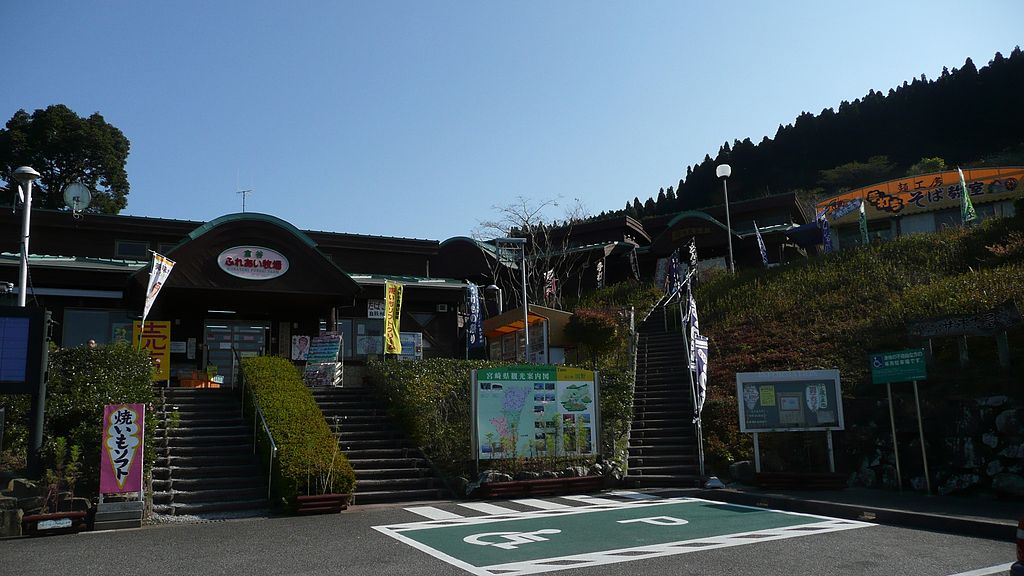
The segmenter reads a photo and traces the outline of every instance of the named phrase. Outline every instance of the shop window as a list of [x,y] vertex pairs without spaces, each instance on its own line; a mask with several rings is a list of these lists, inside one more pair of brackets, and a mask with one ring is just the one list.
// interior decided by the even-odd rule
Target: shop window
[[145,260],[148,258],[149,242],[115,240],[115,257],[123,259],[138,260]]
[[62,343],[63,347],[73,347],[86,344],[90,339],[94,340],[99,344],[104,344],[116,341],[130,341],[132,332],[132,321],[125,310],[85,309],[68,308],[64,310]]
[[383,346],[384,340],[383,336],[384,324],[382,319],[352,319],[355,351],[354,357],[358,359],[364,359],[370,356],[378,356],[383,355]]

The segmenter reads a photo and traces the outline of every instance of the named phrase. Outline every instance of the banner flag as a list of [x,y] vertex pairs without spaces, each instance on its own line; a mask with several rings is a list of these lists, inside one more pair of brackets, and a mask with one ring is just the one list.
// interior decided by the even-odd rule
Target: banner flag
[[400,337],[400,321],[403,292],[403,286],[399,283],[385,280],[385,306],[384,329],[384,353],[398,355],[402,353],[402,347]]
[[695,340],[700,337],[698,314],[697,311],[696,303],[691,290],[688,289],[688,306],[687,321],[689,325],[689,368],[692,370],[696,368],[695,361]]
[[157,296],[175,264],[175,262],[153,251],[153,260],[150,272],[146,293],[142,322],[144,323]]
[[640,273],[638,265],[637,254],[637,248],[635,245],[630,253],[630,263],[633,275],[637,282],[641,281],[640,280]]
[[596,286],[599,290],[604,287],[604,261],[602,260],[596,263]]
[[695,409],[695,415],[694,422],[700,419],[707,392],[708,364],[708,338],[699,335],[694,338],[696,349],[696,397],[697,403]]
[[688,247],[690,272],[689,273],[691,284],[696,287],[698,277],[697,271],[698,261],[698,256],[694,238],[691,238]]
[[869,240],[867,224],[865,203],[860,200],[859,213],[859,229],[861,237],[862,245],[869,245]]
[[767,267],[768,265],[768,258],[767,251],[758,227],[755,220],[753,223],[761,258],[764,266]]
[[682,281],[679,258],[679,250],[677,249],[672,254],[669,260],[668,267],[668,272],[666,278],[666,292],[668,300],[672,300],[676,295],[680,293],[682,286]]
[[140,492],[144,489],[142,481],[144,438],[145,404],[118,404],[104,406],[101,451],[100,494],[116,494]]
[[484,347],[479,294],[477,285],[473,283],[469,283],[467,287],[469,318],[467,326],[468,344],[471,349]]
[[827,218],[821,217],[817,222],[822,234],[822,242],[825,254],[833,252],[833,246],[829,224]]
[[977,215],[970,197],[970,192],[967,188],[963,171],[958,166],[957,170],[959,174],[961,190],[961,209],[962,223],[966,225],[976,219]]

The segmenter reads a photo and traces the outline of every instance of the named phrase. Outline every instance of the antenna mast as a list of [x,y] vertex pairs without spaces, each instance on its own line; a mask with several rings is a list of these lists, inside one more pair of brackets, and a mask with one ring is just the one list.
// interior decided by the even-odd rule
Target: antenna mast
[[242,197],[242,210],[243,214],[246,210],[245,205],[247,195],[253,193],[253,189],[247,189],[245,190],[241,190],[236,192],[236,194],[240,194]]

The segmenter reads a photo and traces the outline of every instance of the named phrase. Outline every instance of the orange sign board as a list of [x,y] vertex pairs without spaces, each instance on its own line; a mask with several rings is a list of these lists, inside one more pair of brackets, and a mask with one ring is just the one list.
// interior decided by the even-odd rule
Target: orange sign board
[[140,321],[135,321],[133,327],[133,341],[149,353],[154,366],[152,377],[152,381],[161,381],[168,380],[170,375],[170,355],[171,329],[169,321],[147,321],[143,330]]
[[[815,210],[818,215],[824,214],[832,223],[845,223],[856,222],[858,218],[857,201],[864,201],[866,208],[866,215],[869,220],[960,207],[962,193],[959,176],[956,170],[901,178],[853,190],[818,203]],[[972,201],[975,205],[1020,197],[1024,187],[1024,167],[993,168],[964,169],[966,185]]]

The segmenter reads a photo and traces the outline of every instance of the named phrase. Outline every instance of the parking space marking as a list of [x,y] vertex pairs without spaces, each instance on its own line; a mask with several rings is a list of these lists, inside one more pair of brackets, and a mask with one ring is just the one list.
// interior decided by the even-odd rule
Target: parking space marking
[[609,496],[610,495],[637,500],[653,500],[661,498],[655,495],[633,491],[619,490],[608,492]]
[[405,508],[405,510],[432,520],[446,520],[450,519],[463,518],[463,516],[434,507],[430,506],[421,506],[419,507],[413,507]]
[[966,572],[958,573],[950,576],[983,576],[992,574],[1003,573],[1009,571],[1013,563],[1004,564],[993,566],[986,568],[982,568]]
[[589,505],[617,505],[622,503],[620,501],[584,495],[573,495],[571,496],[562,496],[561,498],[580,502]]
[[551,510],[569,508],[567,505],[549,501],[537,499],[518,499],[511,501],[517,504],[529,507],[545,510]]
[[487,514],[495,515],[514,514],[518,513],[520,511],[487,503],[469,502],[471,503],[459,503],[459,506]]

